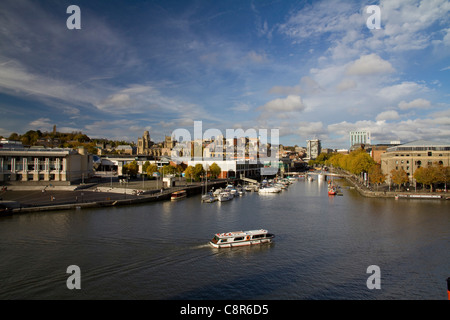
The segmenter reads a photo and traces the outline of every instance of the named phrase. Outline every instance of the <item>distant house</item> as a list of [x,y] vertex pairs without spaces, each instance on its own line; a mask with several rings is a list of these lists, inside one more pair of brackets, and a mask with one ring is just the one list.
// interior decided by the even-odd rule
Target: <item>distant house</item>
[[134,150],[132,146],[128,145],[120,145],[115,148],[118,153],[121,154],[125,154],[130,155],[134,154]]

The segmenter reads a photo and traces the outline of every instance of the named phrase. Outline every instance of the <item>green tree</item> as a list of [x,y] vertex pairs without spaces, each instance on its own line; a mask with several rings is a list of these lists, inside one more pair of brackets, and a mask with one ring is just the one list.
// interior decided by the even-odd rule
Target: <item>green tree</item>
[[175,167],[171,165],[166,165],[159,169],[160,174],[166,176],[164,175],[175,174],[177,170],[176,167]]
[[328,160],[332,157],[332,154],[324,153],[320,153],[316,159],[314,160],[314,164],[321,165],[325,165]]
[[199,164],[196,164],[193,171],[194,173],[194,177],[195,181],[199,181],[201,176],[203,176],[205,172],[205,171],[202,164],[198,163]]
[[443,183],[445,186],[445,192],[447,192],[447,184],[450,183],[450,168],[449,166],[445,166],[438,164],[438,165],[436,168],[436,179],[438,183]]
[[340,168],[340,164],[339,162],[342,157],[344,157],[344,155],[339,153],[334,153],[336,154],[332,154],[331,156],[326,162],[327,165],[332,166],[335,168]]
[[149,163],[146,168],[145,172],[146,172],[148,177],[152,177],[154,173],[158,171],[158,168],[156,164],[151,164]]
[[437,167],[421,167],[415,170],[413,177],[417,180],[416,181],[419,183],[430,186],[430,192],[433,192],[433,184],[439,182],[440,182],[439,173],[439,168]]
[[142,168],[143,172],[147,172],[148,167],[150,166],[150,162],[148,160],[143,164]]
[[138,166],[136,161],[133,161],[129,163],[124,165],[123,168],[123,173],[126,174],[130,175],[132,177],[136,177],[138,172]]
[[213,179],[217,179],[217,178],[220,174],[221,173],[221,169],[219,165],[217,165],[214,161],[209,168],[209,170]]
[[375,183],[377,186],[377,191],[378,189],[378,185],[385,182],[386,178],[386,174],[383,174],[381,168],[382,167],[378,164],[374,164],[369,170],[369,180],[371,183]]
[[350,158],[348,163],[346,164],[350,166],[349,167],[348,170],[353,173],[355,174],[359,174],[363,172],[368,172],[370,169],[375,163],[375,162],[370,155],[363,150],[359,150],[357,151],[353,151],[349,156]]
[[184,170],[183,166],[181,164],[177,164],[176,167],[176,172],[178,175],[182,175],[181,174]]
[[9,140],[17,141],[20,140],[20,135],[16,134],[18,133],[13,132],[13,134],[12,132],[8,139]]
[[39,130],[35,131],[34,130],[30,130],[25,133],[25,134],[21,136],[21,140],[24,145],[35,145],[37,141],[42,135],[42,134]]
[[391,178],[394,183],[398,185],[399,188],[399,190],[401,185],[408,182],[409,181],[407,173],[401,168],[402,169],[394,170],[396,169],[391,170]]
[[194,167],[192,166],[188,166],[184,172],[185,174],[185,176],[187,180],[192,181],[194,177]]

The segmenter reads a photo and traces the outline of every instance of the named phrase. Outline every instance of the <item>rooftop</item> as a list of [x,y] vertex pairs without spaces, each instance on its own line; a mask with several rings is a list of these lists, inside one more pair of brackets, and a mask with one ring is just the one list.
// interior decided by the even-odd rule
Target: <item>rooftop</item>
[[413,150],[420,151],[430,150],[441,151],[450,151],[450,143],[448,142],[439,142],[424,140],[417,140],[411,142],[392,147],[387,149],[388,152],[393,151],[415,151]]

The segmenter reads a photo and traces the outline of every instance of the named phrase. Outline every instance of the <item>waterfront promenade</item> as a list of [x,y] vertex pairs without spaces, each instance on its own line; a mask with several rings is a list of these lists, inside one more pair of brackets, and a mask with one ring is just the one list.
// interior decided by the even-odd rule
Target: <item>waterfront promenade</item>
[[[98,207],[128,205],[155,201],[170,200],[170,195],[175,191],[183,189],[187,190],[188,195],[198,194],[204,191],[204,184],[200,182],[187,182],[183,179],[175,181],[175,186],[168,188],[161,188],[161,183],[155,180],[143,181],[136,180],[123,184],[117,182],[109,183],[105,182],[67,186],[11,186],[5,191],[0,191],[0,202],[13,209],[13,213],[22,213],[44,211]],[[400,191],[393,189],[389,191],[368,187],[362,183],[358,177],[345,172],[336,172],[343,176],[360,195],[371,198],[416,199],[450,200],[450,194],[443,192],[432,192]],[[222,179],[208,182],[208,190],[225,186],[229,181]]]
[[406,190],[398,190],[392,186],[390,190],[386,190],[386,186],[380,186],[377,190],[377,187],[372,186],[368,187],[355,175],[349,173],[342,170],[338,170],[335,172],[341,173],[344,178],[364,197],[380,198],[392,198],[397,199],[401,198],[420,199],[429,199],[446,200],[450,200],[450,192],[432,192],[425,190],[418,190],[412,189]]
[[[0,196],[1,202],[7,206],[12,207],[14,213],[20,213],[81,208],[114,206],[134,204],[162,200],[169,200],[172,192],[183,189],[187,191],[188,195],[197,194],[201,193],[204,186],[201,182],[187,182],[183,180],[175,182],[175,186],[168,188],[161,188],[161,182],[153,181],[131,181],[124,185],[117,183],[113,183],[112,188],[110,183],[89,184],[85,184],[69,186],[16,186],[8,187],[6,191],[1,191]],[[208,190],[214,187],[221,187],[226,185],[227,180],[217,180],[208,183]]]

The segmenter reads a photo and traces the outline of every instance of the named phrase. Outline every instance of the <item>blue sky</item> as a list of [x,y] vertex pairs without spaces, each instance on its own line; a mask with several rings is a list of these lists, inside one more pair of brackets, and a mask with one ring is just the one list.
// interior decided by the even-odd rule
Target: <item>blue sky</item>
[[[406,142],[418,139],[450,141],[450,2],[442,0],[334,1],[201,1],[59,1],[3,0],[0,6],[0,135],[7,136],[12,132],[23,133],[29,130],[51,131],[53,126],[64,132],[81,131],[91,137],[135,141],[148,129],[153,141],[160,141],[179,127],[193,131],[193,121],[203,121],[203,129],[216,128],[225,133],[226,129],[279,129],[281,144],[305,146],[307,139],[320,138],[324,147],[348,148],[349,141],[348,132],[352,130],[370,130],[375,144],[398,140]],[[81,8],[81,30],[70,30],[66,27],[67,7],[74,4]],[[381,29],[369,29],[365,23],[371,14],[364,11],[368,5],[379,5],[381,15]]]

